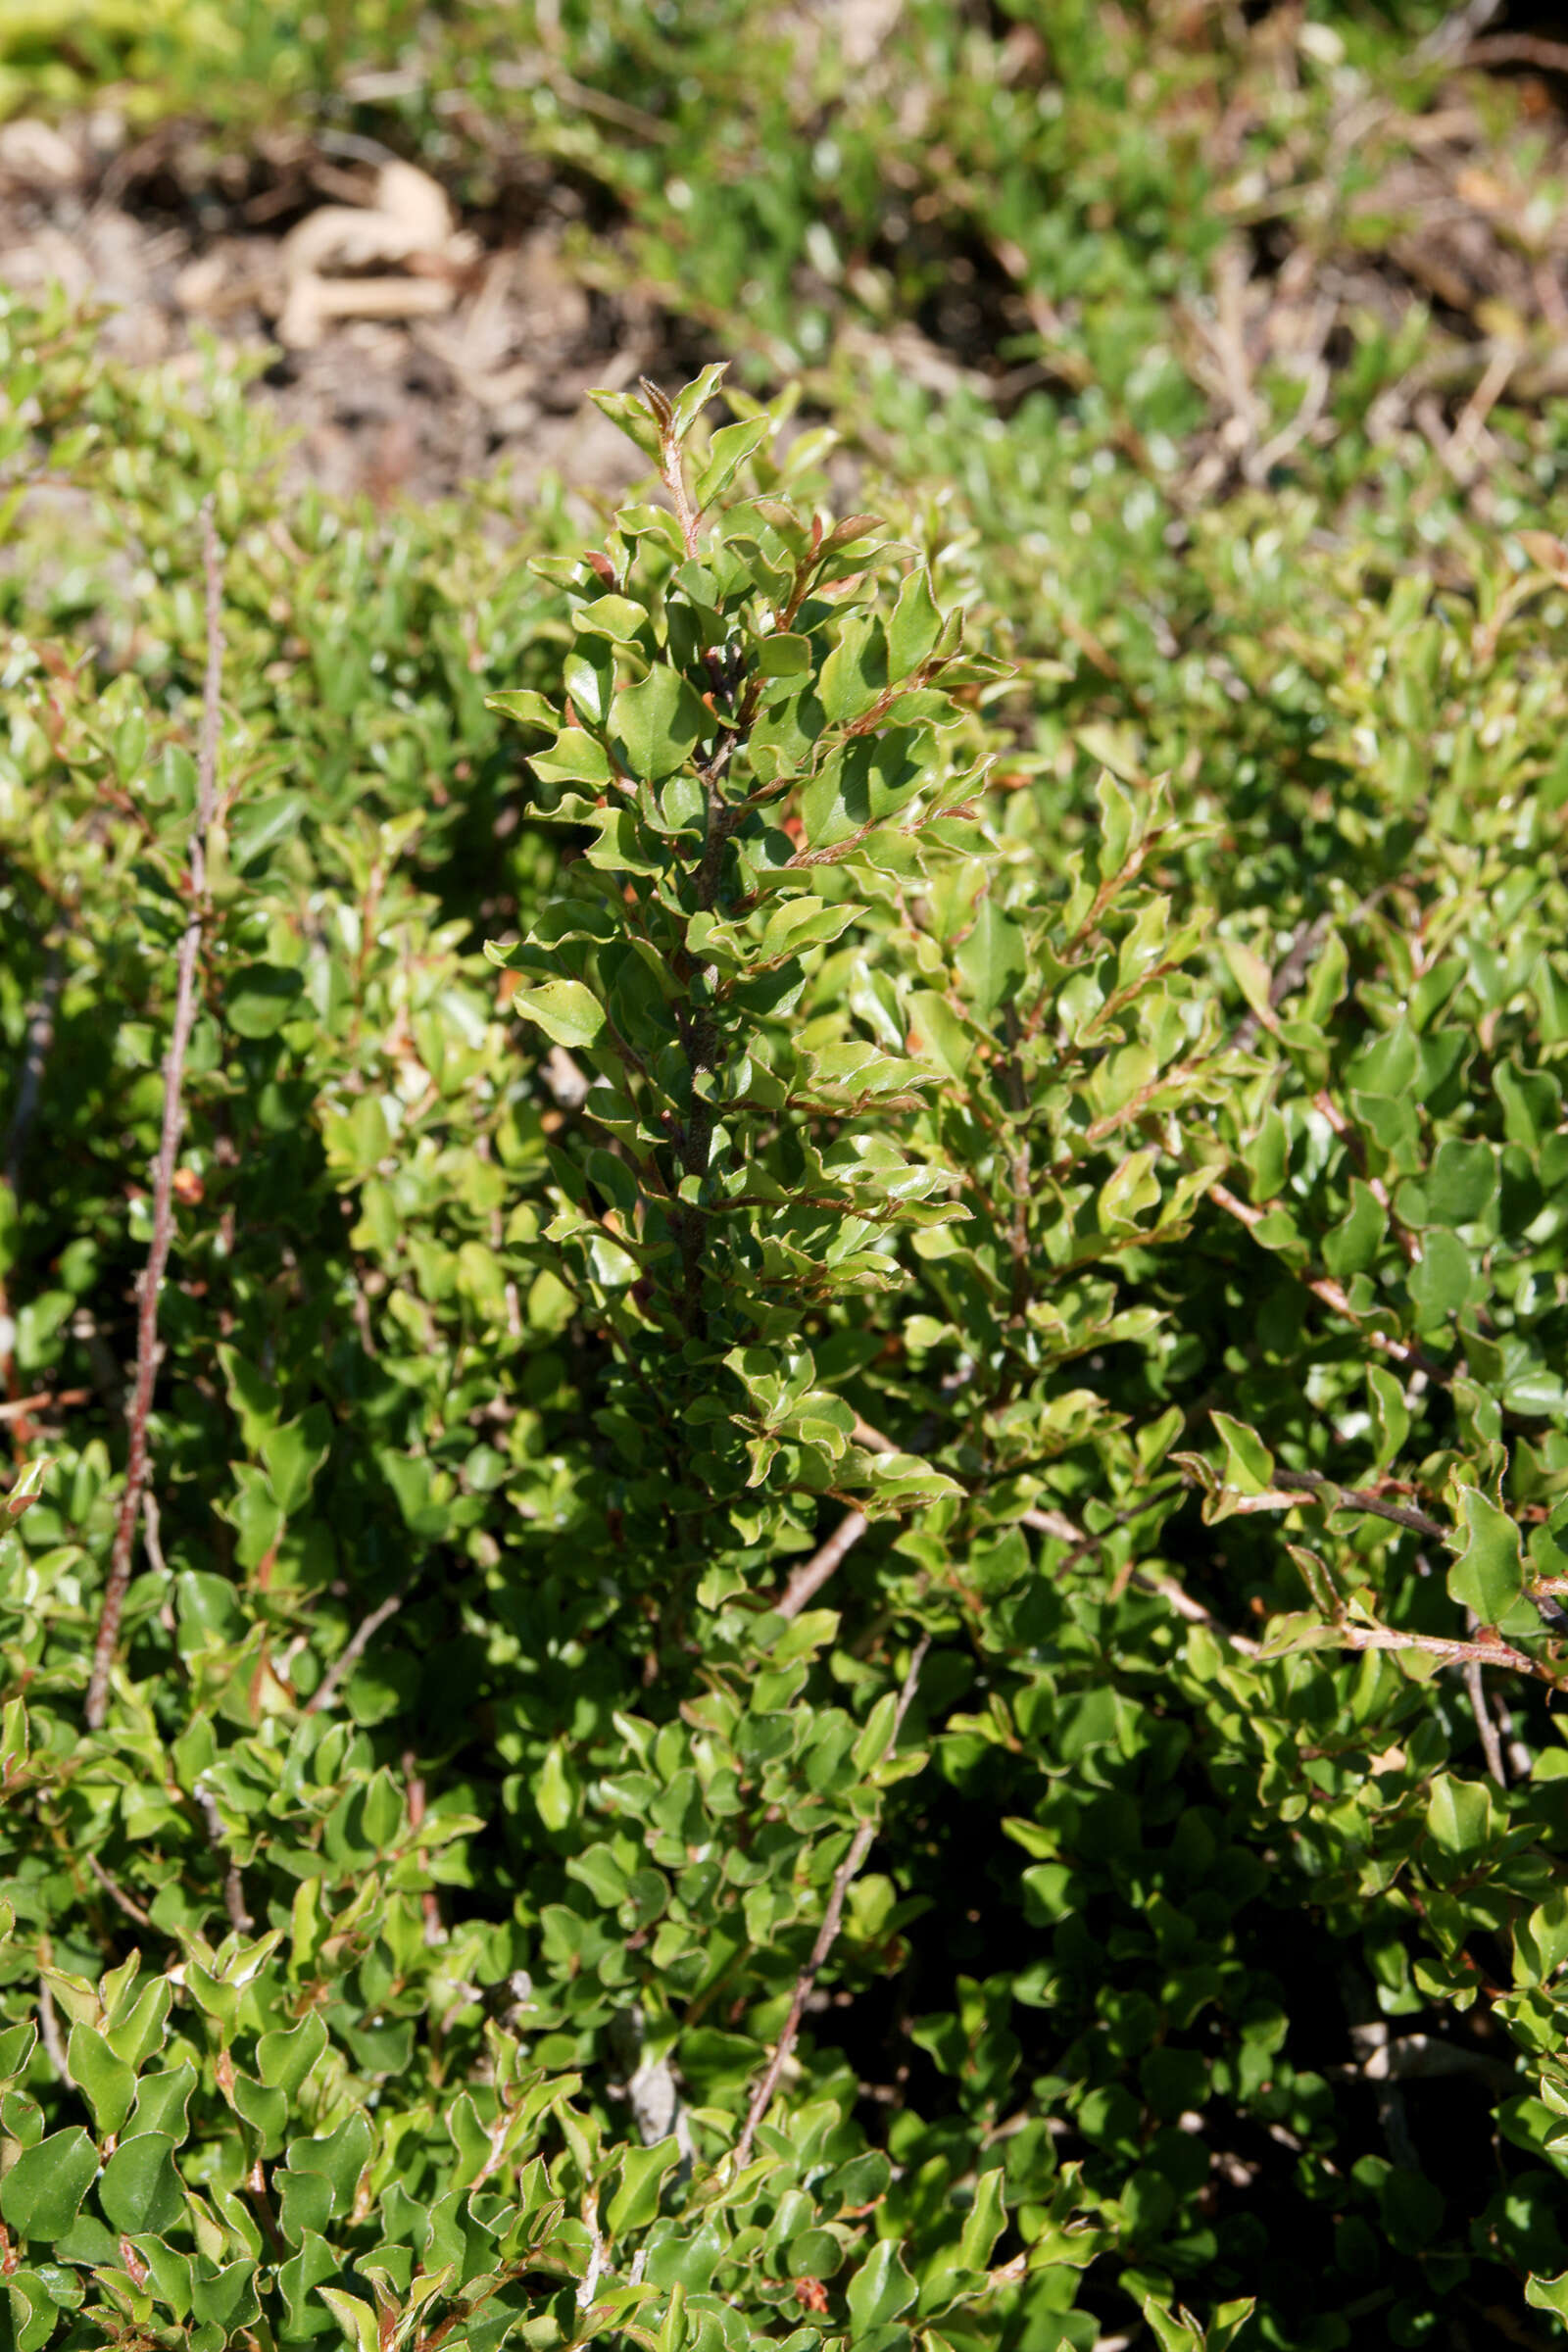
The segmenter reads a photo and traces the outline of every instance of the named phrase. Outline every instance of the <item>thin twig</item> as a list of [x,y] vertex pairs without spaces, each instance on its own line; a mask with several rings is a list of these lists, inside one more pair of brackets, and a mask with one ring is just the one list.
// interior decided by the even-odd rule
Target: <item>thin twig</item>
[[[861,1823],[835,1877],[819,1930],[807,1965],[798,1977],[791,2005],[771,2061],[752,2100],[734,2154],[734,2172],[739,2173],[749,2162],[757,2132],[763,2120],[798,2034],[807,2000],[839,1934],[847,1891],[876,1836],[878,1824],[875,1819]],[[925,1636],[916,1646],[901,1690],[888,1743],[889,1752],[895,1746],[917,1687],[919,1674],[931,1642]]]
[[[1469,1659],[1464,1665],[1462,1677],[1491,1777],[1499,1788],[1507,1788],[1507,1774],[1497,1726],[1489,1707],[1482,1664],[1479,1659]],[[1474,1609],[1466,1609],[1467,1626],[1473,1637],[1481,1623]]]
[[1507,1778],[1498,1732],[1488,1708],[1481,1660],[1473,1657],[1466,1661],[1463,1672],[1464,1683],[1491,1776],[1499,1787],[1507,1787]]
[[1417,45],[1414,55],[1418,63],[1442,62],[1471,44],[1499,12],[1503,0],[1466,0],[1466,4],[1456,9]]
[[63,2083],[70,2081],[66,2049],[60,2034],[58,2015],[47,1979],[41,1977],[39,1986],[38,2025],[40,2039],[58,2078]]
[[1447,1664],[1475,1660],[1483,1664],[1504,1666],[1558,1686],[1557,1678],[1545,1664],[1499,1641],[1487,1643],[1465,1642],[1405,1632],[1391,1628],[1337,1625],[1326,1628],[1338,1642],[1353,1649],[1413,1650],[1438,1657]]
[[1473,41],[1464,51],[1461,61],[1465,66],[1524,65],[1545,72],[1568,74],[1568,43],[1531,34],[1498,33]]
[[1451,1543],[1454,1531],[1421,1510],[1389,1502],[1372,1491],[1345,1486],[1317,1474],[1276,1469],[1273,1477],[1278,1488],[1318,1495],[1330,1510],[1344,1508],[1382,1519],[1436,1540]]
[[21,1167],[38,1103],[43,1076],[54,1040],[54,1027],[64,971],[63,947],[57,938],[52,951],[40,994],[28,1021],[21,1084],[6,1138],[4,1178],[14,1195],[18,1190]]
[[147,1430],[159,1361],[158,1301],[173,1233],[172,1187],[184,1120],[182,1090],[184,1060],[196,1011],[196,971],[206,907],[206,842],[216,804],[222,659],[220,556],[210,498],[202,510],[207,653],[195,819],[189,845],[190,911],[179,948],[174,1014],[165,1069],[162,1132],[153,1184],[153,1232],[139,1292],[136,1374],[130,1408],[127,1465],[95,1644],[85,1708],[87,1727],[101,1729],[107,1714],[110,1680],[125,1594],[130,1580],[141,1498],[149,1464]]
[[[863,1512],[852,1510],[814,1554],[792,1573],[772,1608],[789,1620],[799,1614],[838,1568],[851,1548],[866,1534],[869,1523]],[[857,1414],[852,1433],[855,1443],[869,1451],[889,1456],[903,1449],[891,1439]],[[927,1416],[911,1441],[916,1446],[924,1444],[934,1432],[935,1416]]]
[[0,1424],[26,1418],[41,1408],[51,1406],[62,1408],[86,1402],[91,1395],[90,1390],[77,1390],[57,1392],[39,1392],[0,1403]]
[[119,1884],[108,1872],[90,1849],[85,1849],[84,1856],[89,1872],[112,1900],[136,1924],[146,1930],[157,1932],[151,1917]]
[[[1452,1376],[1415,1344],[1387,1334],[1370,1324],[1352,1306],[1342,1285],[1336,1279],[1302,1273],[1299,1277],[1309,1291],[1333,1311],[1354,1324],[1371,1345],[1396,1362],[1425,1372],[1429,1378],[1444,1388],[1449,1387]],[[1207,1198],[1250,1231],[1264,1222],[1267,1212],[1241,1200],[1221,1183],[1210,1185]]]
[[777,1614],[791,1620],[803,1610],[834,1573],[848,1552],[867,1532],[869,1522],[862,1512],[852,1509],[813,1555],[791,1574],[780,1595],[772,1605]]
[[390,1595],[368,1613],[329,1667],[320,1684],[306,1702],[304,1713],[318,1712],[331,1700],[344,1674],[361,1656],[377,1630],[402,1607],[414,1583],[416,1572],[412,1570]]
[[241,1871],[229,1852],[221,1819],[215,1799],[199,1786],[195,1791],[196,1802],[203,1816],[211,1844],[226,1865],[223,1888],[224,1907],[232,1928],[239,1934],[247,1933],[255,1924],[248,1908]]
[[1171,1577],[1135,1569],[1130,1581],[1141,1589],[1164,1598],[1177,1616],[1192,1624],[1200,1625],[1226,1641],[1241,1654],[1253,1658],[1260,1654],[1261,1643],[1227,1627]]

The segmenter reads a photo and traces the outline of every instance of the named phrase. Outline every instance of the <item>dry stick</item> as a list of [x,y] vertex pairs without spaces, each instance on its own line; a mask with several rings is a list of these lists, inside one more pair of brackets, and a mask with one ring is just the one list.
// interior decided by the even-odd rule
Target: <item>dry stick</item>
[[247,1933],[255,1924],[247,1905],[242,1875],[238,1865],[228,1854],[224,1830],[216,1800],[198,1786],[195,1791],[195,1800],[202,1814],[210,1841],[215,1850],[226,1863],[223,1891],[225,1909],[232,1928],[239,1934]]
[[122,1912],[140,1927],[153,1932],[158,1932],[149,1914],[114,1879],[91,1851],[86,1850],[85,1858],[89,1872],[98,1884]]
[[[1387,1334],[1366,1324],[1364,1317],[1354,1309],[1341,1284],[1332,1278],[1301,1274],[1304,1286],[1332,1310],[1357,1326],[1365,1340],[1399,1364],[1424,1371],[1430,1379],[1446,1389],[1451,1384],[1451,1375],[1414,1344]],[[1265,1220],[1267,1212],[1240,1200],[1222,1184],[1211,1184],[1207,1198],[1251,1232]]]
[[[834,1573],[851,1548],[866,1534],[870,1521],[858,1509],[852,1509],[834,1532],[808,1560],[793,1571],[772,1608],[787,1619],[795,1618]],[[852,1432],[855,1442],[868,1451],[889,1454],[900,1451],[896,1444],[858,1415]]]
[[1415,1634],[1380,1626],[1366,1627],[1341,1624],[1327,1628],[1341,1644],[1354,1649],[1416,1650],[1455,1665],[1475,1660],[1483,1664],[1507,1666],[1561,1688],[1547,1666],[1498,1640],[1486,1643]]
[[196,813],[189,848],[191,909],[179,948],[173,1023],[165,1066],[162,1133],[153,1186],[153,1233],[139,1290],[136,1375],[130,1407],[127,1466],[95,1645],[85,1709],[87,1727],[101,1729],[107,1713],[110,1680],[125,1594],[130,1579],[141,1498],[149,1464],[147,1430],[159,1361],[158,1301],[173,1232],[172,1185],[183,1125],[182,1083],[184,1060],[196,1009],[196,970],[205,914],[207,836],[216,803],[222,651],[220,551],[210,498],[202,509],[207,651]]
[[1461,61],[1466,66],[1507,65],[1516,64],[1534,67],[1541,71],[1568,74],[1568,43],[1535,35],[1500,33],[1474,40],[1464,52]]
[[[1482,1664],[1479,1659],[1470,1659],[1463,1666],[1462,1678],[1491,1777],[1499,1788],[1507,1788],[1507,1773],[1497,1726],[1489,1707]],[[1466,1608],[1467,1627],[1473,1638],[1480,1629],[1482,1622],[1473,1608]]]
[[1275,1486],[1306,1494],[1318,1494],[1330,1510],[1342,1508],[1376,1517],[1436,1540],[1450,1541],[1453,1531],[1423,1511],[1390,1502],[1370,1490],[1343,1486],[1318,1474],[1275,1469]]
[[850,1550],[867,1532],[869,1522],[863,1513],[857,1509],[849,1512],[834,1532],[810,1558],[792,1572],[781,1593],[772,1605],[777,1614],[792,1620],[803,1610],[834,1573]]
[[43,1076],[54,1040],[54,1027],[64,971],[64,951],[57,937],[38,1000],[29,1019],[25,1045],[22,1081],[6,1139],[4,1178],[15,1196],[18,1190],[22,1163],[38,1103]]
[[307,1701],[303,1711],[308,1714],[318,1711],[328,1703],[347,1670],[358,1660],[380,1626],[401,1608],[415,1581],[415,1572],[411,1571],[396,1590],[367,1615],[326,1672],[321,1683]]
[[1507,1778],[1498,1731],[1488,1709],[1481,1660],[1472,1657],[1464,1664],[1463,1679],[1491,1776],[1499,1787],[1506,1788]]
[[[878,1821],[863,1821],[835,1876],[823,1919],[807,1965],[798,1977],[791,2005],[771,2061],[752,2100],[734,2154],[734,2172],[738,2174],[749,2162],[757,2131],[762,2122],[794,2044],[808,1996],[838,1936],[848,1889],[877,1834]],[[917,1687],[920,1670],[931,1643],[928,1635],[918,1642],[899,1695],[887,1752],[892,1752]]]
[[40,1977],[38,2011],[39,2036],[58,2078],[63,2083],[71,2080],[65,2046],[60,2034],[58,2016],[51,1990],[46,1979]]

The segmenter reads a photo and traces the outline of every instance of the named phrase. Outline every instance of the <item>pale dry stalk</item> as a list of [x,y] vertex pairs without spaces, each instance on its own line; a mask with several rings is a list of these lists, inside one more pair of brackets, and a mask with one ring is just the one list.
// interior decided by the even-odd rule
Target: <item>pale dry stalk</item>
[[[734,2154],[734,2172],[739,2173],[749,2162],[757,2132],[763,2120],[796,2040],[808,1996],[838,1936],[848,1889],[871,1846],[879,1825],[874,1819],[859,1825],[847,1854],[836,1873],[822,1920],[809,1958],[798,1977],[786,2021],[769,2065],[752,2100]],[[888,1744],[888,1753],[895,1747],[918,1683],[919,1673],[931,1642],[927,1636],[918,1642],[901,1690]]]
[[101,1729],[107,1715],[110,1682],[125,1595],[130,1581],[143,1492],[149,1469],[148,1427],[160,1355],[157,1307],[173,1233],[173,1179],[184,1123],[182,1088],[185,1057],[195,1017],[197,965],[206,911],[206,846],[216,803],[222,659],[220,556],[211,500],[202,509],[206,617],[206,663],[196,808],[189,848],[190,911],[178,951],[175,1001],[170,1044],[165,1062],[162,1131],[153,1183],[153,1229],[146,1264],[139,1284],[136,1369],[129,1409],[127,1465],[95,1643],[85,1708],[87,1727]]

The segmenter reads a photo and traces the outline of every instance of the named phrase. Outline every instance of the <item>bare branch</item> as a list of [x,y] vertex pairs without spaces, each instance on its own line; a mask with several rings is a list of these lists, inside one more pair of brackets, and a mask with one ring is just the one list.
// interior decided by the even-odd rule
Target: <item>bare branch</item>
[[136,1371],[128,1416],[129,1440],[126,1471],[95,1643],[84,1715],[89,1729],[101,1729],[107,1714],[110,1681],[125,1594],[131,1575],[141,1499],[149,1465],[147,1430],[159,1362],[158,1304],[173,1232],[172,1187],[184,1120],[182,1090],[184,1061],[196,1011],[196,969],[206,909],[206,845],[216,802],[222,653],[220,558],[210,498],[202,511],[207,650],[196,812],[189,848],[190,912],[179,947],[173,1022],[165,1065],[162,1132],[153,1184],[153,1233],[139,1289]]
[[1338,1625],[1328,1628],[1337,1642],[1353,1649],[1413,1650],[1440,1657],[1445,1663],[1462,1663],[1474,1659],[1482,1664],[1504,1666],[1558,1686],[1558,1679],[1547,1665],[1499,1641],[1476,1642],[1427,1636],[1381,1626],[1372,1627]]
[[[877,1834],[878,1822],[872,1820],[861,1823],[834,1879],[823,1918],[807,1966],[798,1977],[790,2008],[770,2063],[752,2100],[734,2154],[734,2171],[738,2173],[749,2162],[758,2129],[763,2120],[794,2044],[808,1996],[838,1936],[848,1889]],[[931,1642],[926,1636],[917,1644],[900,1693],[888,1745],[890,1752],[896,1743],[918,1684],[919,1674]]]
[[1279,1488],[1316,1494],[1330,1510],[1343,1508],[1378,1517],[1427,1537],[1446,1542],[1452,1540],[1453,1530],[1418,1509],[1389,1502],[1370,1490],[1339,1486],[1336,1482],[1314,1473],[1275,1470],[1275,1483]]
[[[791,1574],[772,1608],[789,1620],[798,1615],[831,1577],[850,1550],[866,1534],[869,1523],[863,1512],[852,1510],[815,1553]],[[901,1450],[894,1441],[857,1415],[852,1432],[855,1442],[868,1451],[887,1455]],[[930,1424],[922,1424],[914,1440],[917,1445],[926,1442]]]
[[[1353,1308],[1342,1285],[1336,1279],[1302,1273],[1305,1287],[1327,1306],[1353,1324],[1370,1345],[1399,1364],[1424,1371],[1430,1380],[1446,1389],[1452,1376],[1413,1343],[1390,1335],[1371,1325]],[[1264,1221],[1266,1212],[1239,1199],[1222,1184],[1211,1184],[1206,1197],[1251,1232]]]
[[867,1532],[869,1523],[863,1512],[852,1510],[811,1557],[792,1572],[772,1608],[786,1619],[793,1619],[802,1611],[833,1574],[849,1551]]
[[1461,61],[1466,66],[1523,65],[1544,72],[1568,73],[1568,42],[1525,33],[1498,33],[1472,41],[1464,51]]
[[225,1910],[232,1928],[239,1934],[247,1933],[255,1924],[248,1908],[242,1875],[238,1866],[229,1853],[222,1822],[215,1799],[199,1786],[195,1792],[196,1802],[203,1816],[211,1844],[226,1865],[223,1890]]
[[47,1979],[40,1977],[38,2015],[39,2035],[58,2079],[63,2082],[70,2082],[70,2076],[65,2045],[60,2033],[58,2014]]
[[90,1874],[121,1910],[142,1929],[158,1933],[149,1914],[119,1884],[104,1867],[89,1847],[84,1856]]
[[1507,1778],[1498,1731],[1488,1709],[1481,1659],[1473,1656],[1464,1664],[1463,1679],[1491,1776],[1499,1787],[1506,1788]]
[[14,1194],[18,1192],[21,1167],[37,1108],[44,1072],[54,1040],[54,1025],[64,973],[64,950],[58,936],[53,947],[39,997],[29,1018],[24,1056],[22,1079],[5,1145],[5,1179]]
[[411,1571],[393,1592],[367,1615],[328,1669],[321,1683],[307,1700],[304,1711],[308,1714],[319,1711],[330,1702],[343,1676],[364,1652],[376,1631],[402,1607],[415,1581],[416,1571]]

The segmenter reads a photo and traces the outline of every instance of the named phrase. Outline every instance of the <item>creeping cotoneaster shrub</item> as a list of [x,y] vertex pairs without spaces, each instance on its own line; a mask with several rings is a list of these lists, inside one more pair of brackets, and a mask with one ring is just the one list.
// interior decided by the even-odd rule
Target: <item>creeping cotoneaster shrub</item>
[[[0,1590],[4,1736],[0,2250],[16,2345],[567,2346],[616,2334],[661,2351],[845,2341],[877,2352],[1159,2345],[1557,2340],[1568,2302],[1560,1966],[1568,1956],[1555,1587],[1565,1577],[1562,554],[1547,538],[1453,542],[1462,590],[1284,533],[1211,572],[1204,641],[1230,646],[1241,699],[1178,663],[1108,719],[1027,634],[1014,550],[966,536],[965,508],[888,481],[876,514],[831,512],[816,440],[706,374],[679,393],[605,398],[650,463],[650,488],[590,547],[557,504],[498,549],[460,510],[383,518],[282,498],[263,429],[220,375],[199,394],[107,369],[63,312],[7,316],[8,467],[73,486],[14,517],[0,793],[5,910],[4,1428],[16,1460]],[[144,1495],[120,1624],[105,1647],[183,950],[196,935]]]

